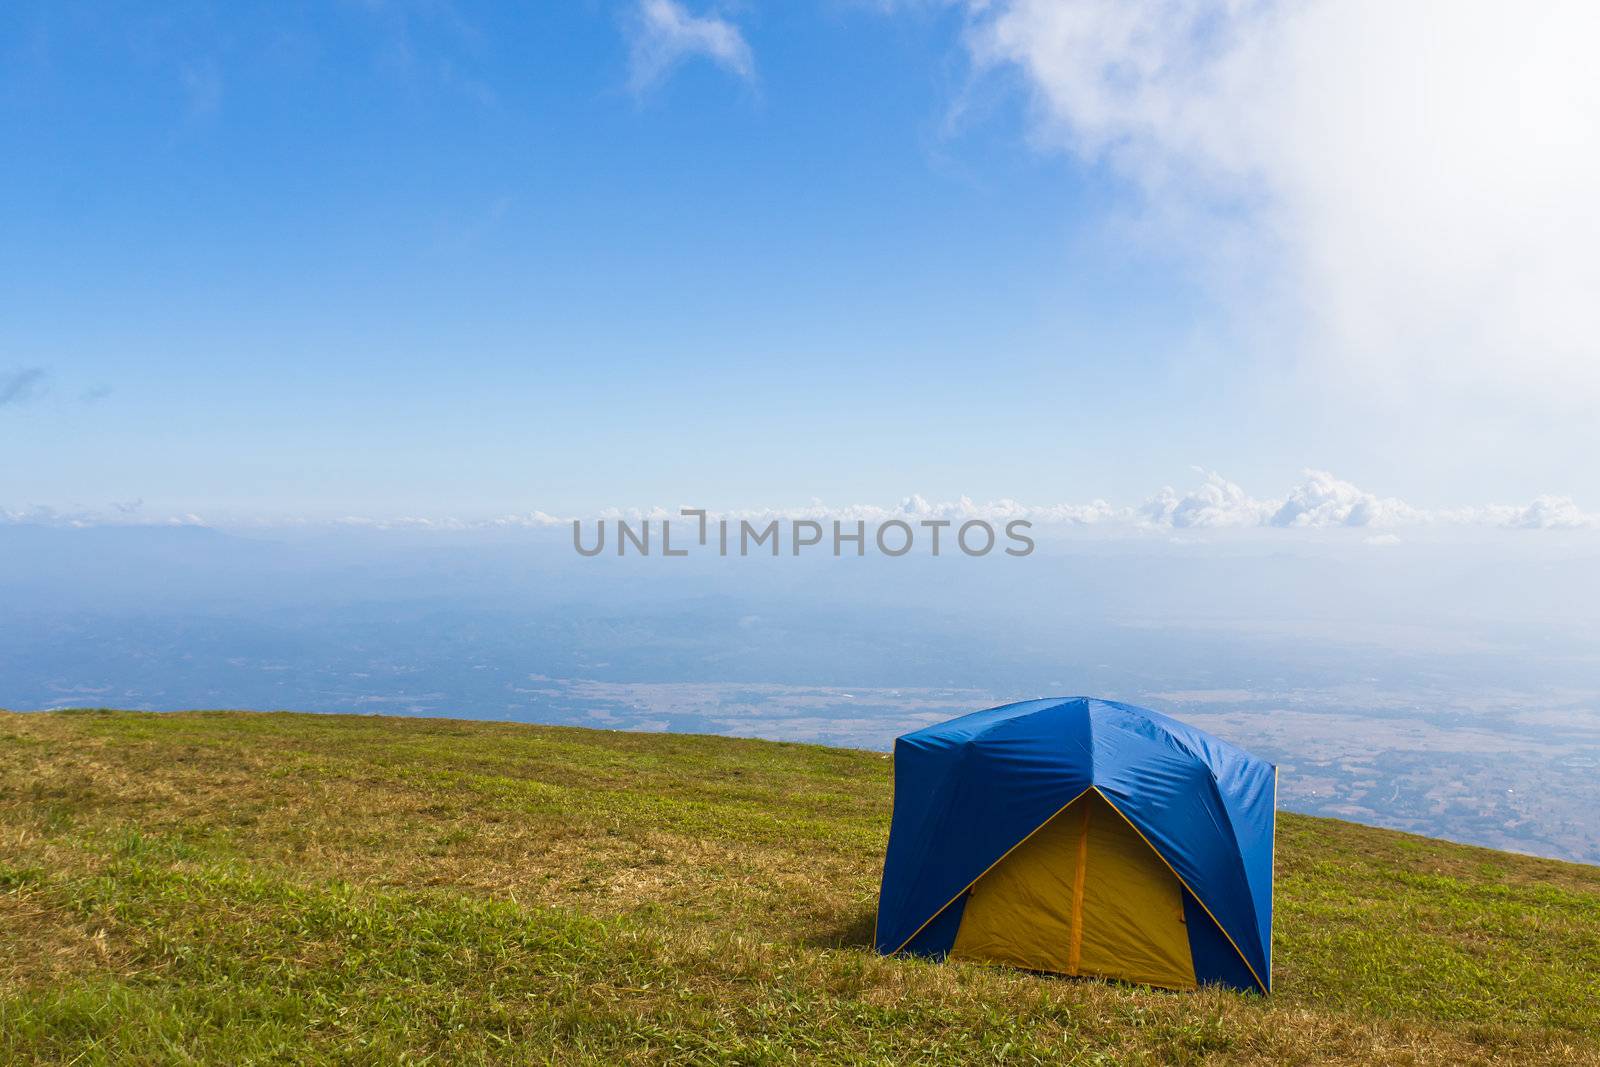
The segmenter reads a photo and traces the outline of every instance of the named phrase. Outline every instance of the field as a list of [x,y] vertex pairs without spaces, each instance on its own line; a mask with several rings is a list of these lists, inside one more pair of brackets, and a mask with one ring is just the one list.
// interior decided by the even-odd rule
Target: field
[[1275,994],[1177,993],[1019,973],[995,967],[879,958],[868,947],[891,799],[891,762],[877,753],[701,736],[633,734],[442,720],[243,713],[150,714],[95,711],[0,715],[0,1063],[963,1063],[1600,1062],[1600,869],[1525,857],[1287,813],[1279,822]]

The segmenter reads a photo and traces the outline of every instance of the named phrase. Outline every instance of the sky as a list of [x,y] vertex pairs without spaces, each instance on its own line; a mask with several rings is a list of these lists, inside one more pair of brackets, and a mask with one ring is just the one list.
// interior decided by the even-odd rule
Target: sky
[[[585,0],[563,3],[354,0],[270,3],[13,1],[0,5],[0,706],[243,707],[426,714],[718,732],[880,747],[902,730],[1018,696],[1085,691],[1151,704],[1282,762],[1291,807],[1592,862],[1600,613],[1600,78],[1600,8],[1593,4],[1334,0]],[[567,524],[673,518],[686,505],[735,521],[904,522],[920,539],[908,556],[580,557]],[[1024,557],[925,552],[921,522],[1032,521],[1039,550]]]
[[1592,4],[1040,0],[771,3],[674,0],[524,4],[367,2],[123,5],[17,0],[0,11],[0,517],[220,523],[585,514],[691,503],[732,510],[1002,499],[1179,525],[1385,525],[1421,521],[1600,528],[1600,256],[1600,82],[1591,76],[1600,18]]

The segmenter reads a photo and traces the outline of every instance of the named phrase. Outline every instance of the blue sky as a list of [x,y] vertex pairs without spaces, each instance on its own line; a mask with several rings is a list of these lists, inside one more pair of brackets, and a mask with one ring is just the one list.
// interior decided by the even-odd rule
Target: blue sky
[[[1497,280],[1461,273],[1449,249],[1401,264],[1436,322],[1385,306],[1394,285],[1356,287],[1383,246],[1346,247],[1343,234],[1395,232],[1388,201],[1316,202],[1303,159],[1264,154],[1276,117],[1167,79],[1166,71],[1229,61],[1234,38],[1291,55],[1310,28],[1265,15],[1216,35],[1202,17],[1157,19],[1169,56],[1147,70],[1115,4],[679,4],[336,3],[287,5],[10,3],[0,19],[0,450],[0,509],[103,509],[137,499],[140,514],[307,516],[589,511],[609,506],[891,502],[905,495],[1135,503],[1204,466],[1262,495],[1282,492],[1309,466],[1423,507],[1525,502],[1543,493],[1598,500],[1589,313],[1549,286],[1496,321],[1465,321],[1454,299]],[[1460,217],[1422,211],[1411,249],[1465,224],[1530,279],[1562,265],[1592,219],[1561,214],[1578,196],[1518,172],[1505,179],[1556,235],[1539,244],[1523,212],[1502,228],[1471,212],[1508,187],[1387,182],[1420,204],[1458,198]],[[1380,106],[1388,70],[1371,70],[1372,95],[1305,158],[1350,147],[1338,138]],[[1439,83],[1476,60],[1477,38],[1443,44]],[[1454,148],[1447,130],[1439,152],[1390,162],[1392,171],[1426,173]],[[1307,114],[1332,97],[1313,81],[1283,87]],[[1571,162],[1555,149],[1524,167],[1536,177]],[[1537,143],[1562,141],[1559,113]]]
[[[1600,512],[1600,141],[1600,5],[1362,0],[638,0],[480,4],[434,0],[137,4],[18,0],[0,5],[0,703],[389,711],[728,732],[872,745],[934,717],[1040,692],[1101,692],[1171,710],[1302,771],[1284,776],[1292,804],[1505,846],[1591,859]],[[809,507],[816,497],[842,518],[1034,519],[1040,551],[1027,557],[581,559],[548,517],[694,503],[738,515]],[[1383,753],[1383,788],[1365,805],[1371,755]],[[1505,811],[1518,836],[1485,826],[1483,810]]]

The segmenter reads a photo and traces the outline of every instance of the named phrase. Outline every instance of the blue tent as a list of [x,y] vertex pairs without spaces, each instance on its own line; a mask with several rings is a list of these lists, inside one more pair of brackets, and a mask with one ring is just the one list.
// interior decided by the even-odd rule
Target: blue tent
[[1029,700],[970,714],[899,737],[895,746],[895,798],[875,935],[878,952],[990,959],[1035,970],[1096,976],[1180,988],[1214,983],[1269,992],[1276,767],[1160,713],[1117,702],[1081,697]]

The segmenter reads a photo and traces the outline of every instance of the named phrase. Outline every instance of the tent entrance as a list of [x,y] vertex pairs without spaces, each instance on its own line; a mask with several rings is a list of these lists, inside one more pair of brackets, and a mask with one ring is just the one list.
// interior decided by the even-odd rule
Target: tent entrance
[[1117,979],[1172,988],[1194,989],[1196,982],[1184,912],[1184,889],[1172,871],[1128,821],[1092,788],[1042,826],[971,887],[951,953],[955,957],[996,961],[1034,970]]

